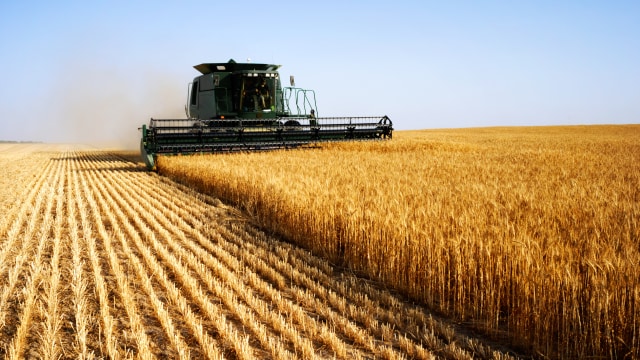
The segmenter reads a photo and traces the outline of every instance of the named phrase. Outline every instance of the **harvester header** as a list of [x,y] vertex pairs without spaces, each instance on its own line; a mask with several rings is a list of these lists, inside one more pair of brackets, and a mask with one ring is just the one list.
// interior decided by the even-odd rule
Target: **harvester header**
[[278,71],[279,65],[254,63],[237,63],[232,59],[225,63],[205,63],[193,66],[201,73],[190,83],[186,108],[187,119],[151,119],[148,125],[142,125],[141,154],[148,168],[154,169],[156,155],[206,152],[267,150],[278,148],[291,148],[326,141],[341,141],[391,139],[393,129],[391,120],[386,116],[362,117],[319,117],[314,90],[296,88],[292,76],[290,80],[291,86],[283,87]]

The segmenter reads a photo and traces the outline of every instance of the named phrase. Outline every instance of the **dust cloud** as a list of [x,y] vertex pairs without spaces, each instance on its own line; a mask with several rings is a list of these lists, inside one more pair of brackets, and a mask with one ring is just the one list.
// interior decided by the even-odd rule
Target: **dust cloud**
[[138,128],[152,117],[157,118],[185,118],[184,105],[186,101],[186,85],[190,80],[155,70],[111,68],[104,67],[90,68],[85,65],[70,65],[59,73],[50,98],[52,112],[51,116],[47,116],[44,137],[47,141],[86,144],[101,148],[138,149],[141,134]]

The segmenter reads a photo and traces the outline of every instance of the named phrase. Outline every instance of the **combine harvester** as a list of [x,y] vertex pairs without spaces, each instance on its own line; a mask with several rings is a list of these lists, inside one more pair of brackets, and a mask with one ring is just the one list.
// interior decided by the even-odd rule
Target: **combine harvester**
[[393,131],[392,122],[387,116],[373,117],[318,117],[315,94],[312,90],[295,87],[294,78],[290,77],[290,87],[282,87],[277,69],[279,65],[252,63],[237,63],[232,59],[225,63],[206,63],[194,66],[202,75],[196,77],[189,85],[188,103],[185,107],[188,119],[151,119],[149,125],[142,125],[141,153],[148,170],[154,170],[156,156],[163,154],[183,154],[265,150],[281,148],[290,148],[327,141],[342,141],[390,139]]

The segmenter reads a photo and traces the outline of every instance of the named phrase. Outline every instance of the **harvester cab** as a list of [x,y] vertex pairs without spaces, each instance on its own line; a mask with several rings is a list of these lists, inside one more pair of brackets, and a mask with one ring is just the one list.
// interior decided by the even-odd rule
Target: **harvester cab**
[[290,86],[282,87],[278,71],[279,65],[252,63],[237,63],[232,59],[225,63],[204,63],[193,67],[201,73],[189,84],[188,101],[186,107],[187,119],[151,119],[148,125],[142,125],[141,154],[148,168],[154,169],[156,155],[205,152],[265,150],[279,148],[288,148],[325,141],[341,141],[387,139],[391,138],[393,129],[391,120],[387,116],[371,117],[337,117],[325,118],[319,117],[314,91],[295,87],[294,78],[290,78]]

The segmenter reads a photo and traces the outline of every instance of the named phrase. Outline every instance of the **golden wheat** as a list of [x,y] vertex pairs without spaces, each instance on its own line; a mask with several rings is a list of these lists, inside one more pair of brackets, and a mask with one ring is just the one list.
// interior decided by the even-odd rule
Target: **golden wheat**
[[[553,357],[580,357],[591,355],[639,358],[640,280],[637,275],[640,208],[640,126],[615,126],[469,129],[400,133],[390,142],[330,144],[319,149],[247,154],[163,157],[158,161],[160,172],[192,187],[239,205],[263,226],[335,262],[380,281],[433,308],[491,334],[507,337],[529,351]],[[443,351],[447,357],[463,356],[458,348]],[[382,326],[379,335],[386,336]]]

